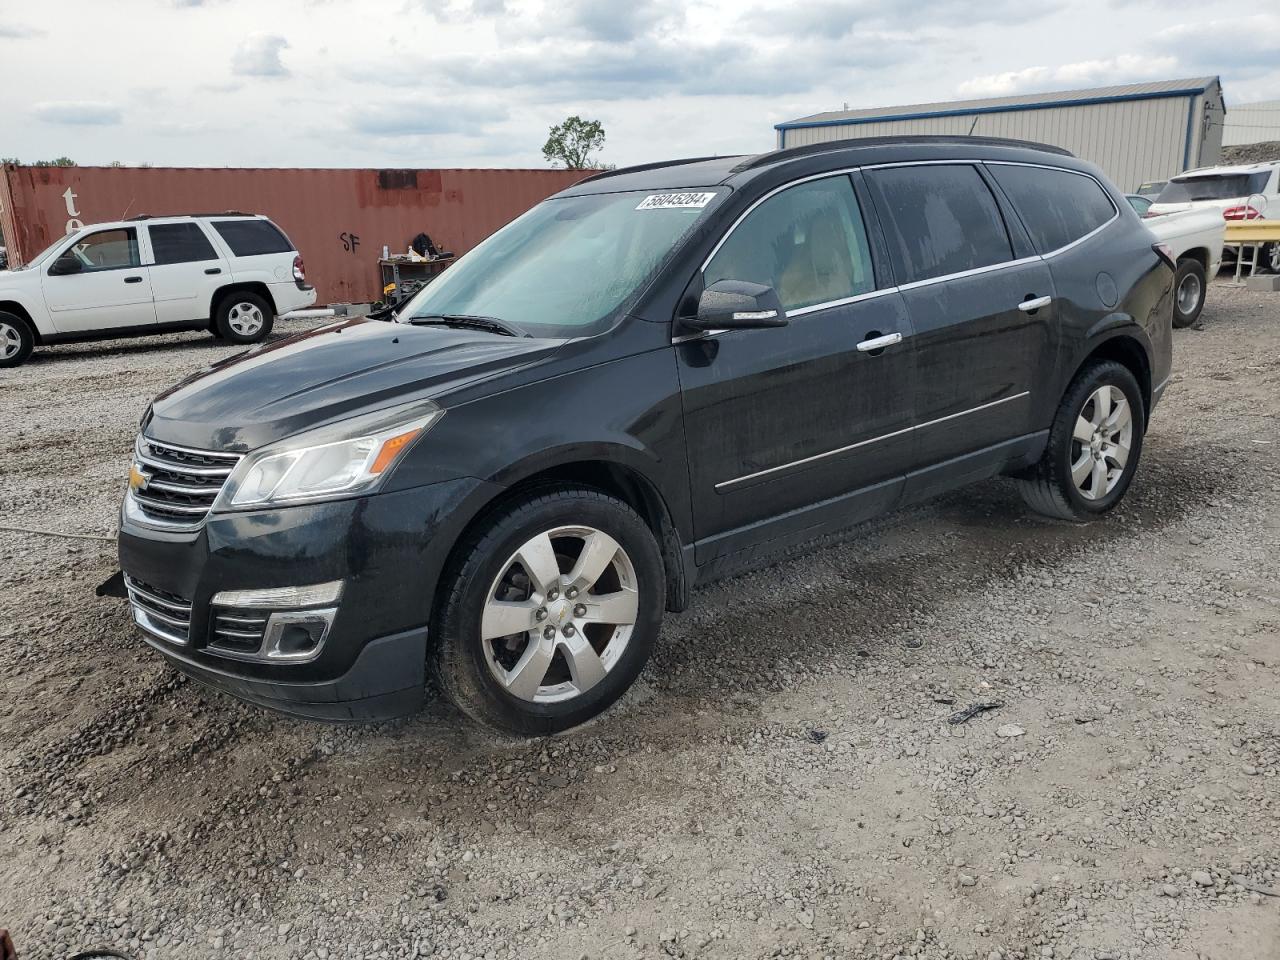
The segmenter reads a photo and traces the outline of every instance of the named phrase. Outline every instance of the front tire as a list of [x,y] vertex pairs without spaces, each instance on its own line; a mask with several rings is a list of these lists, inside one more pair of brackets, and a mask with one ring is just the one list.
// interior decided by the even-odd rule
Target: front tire
[[448,591],[436,617],[432,668],[442,690],[461,710],[479,722],[503,732],[526,736],[551,734],[576,726],[604,711],[627,690],[643,668],[656,641],[665,605],[665,571],[656,539],[640,516],[626,504],[595,489],[556,486],[534,491],[498,510],[463,539],[441,585]]
[[260,342],[270,334],[274,320],[274,312],[270,304],[263,296],[247,291],[237,291],[229,294],[219,301],[214,313],[214,331],[216,336],[236,344],[250,344]]
[[35,342],[34,334],[29,324],[20,316],[7,312],[0,312],[0,368],[15,367],[23,363],[33,350]]
[[1179,262],[1174,281],[1174,303],[1173,326],[1177,328],[1185,328],[1193,325],[1200,315],[1205,302],[1207,287],[1205,269],[1197,260],[1186,259]]
[[1145,406],[1135,377],[1125,366],[1113,361],[1096,361],[1083,368],[1067,390],[1053,421],[1045,452],[1030,474],[1018,480],[1022,496],[1030,508],[1050,517],[1071,520],[1089,520],[1110,510],[1123,498],[1136,472],[1144,440]]

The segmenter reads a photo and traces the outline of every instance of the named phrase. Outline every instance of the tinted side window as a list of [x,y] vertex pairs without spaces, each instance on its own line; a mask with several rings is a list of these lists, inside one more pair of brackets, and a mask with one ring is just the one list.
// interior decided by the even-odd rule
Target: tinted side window
[[931,165],[883,169],[869,172],[867,177],[877,189],[889,242],[896,255],[900,283],[919,281],[1005,262],[1013,258],[1010,240],[997,203],[977,170],[971,165]]
[[707,285],[722,279],[744,280],[773,286],[787,311],[839,300],[872,291],[875,287],[869,248],[859,207],[850,182],[845,175],[798,184],[771,197],[755,208],[731,233],[706,268],[703,279]]
[[160,265],[215,260],[219,257],[212,245],[199,226],[194,223],[155,224],[148,227],[155,264]]
[[1034,167],[992,164],[988,168],[997,182],[1014,204],[1038,251],[1043,254],[1060,248],[1082,237],[1106,223],[1115,215],[1115,208],[1103,188],[1091,177],[1066,171]]
[[293,248],[290,242],[279,229],[269,222],[260,220],[213,221],[213,226],[223,238],[236,256],[250,256],[292,252]]

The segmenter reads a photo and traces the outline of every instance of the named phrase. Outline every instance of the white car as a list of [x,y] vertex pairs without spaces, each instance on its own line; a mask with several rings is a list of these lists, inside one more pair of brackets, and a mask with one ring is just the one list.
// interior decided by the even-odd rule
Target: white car
[[260,341],[270,333],[275,316],[315,304],[316,290],[306,282],[302,258],[282,231],[266,217],[238,214],[142,218],[87,226],[60,239],[20,268],[0,272],[0,368],[20,365],[37,345],[160,333],[184,329],[207,329],[223,339],[244,344]]
[[[1215,211],[1225,220],[1249,220],[1259,218],[1280,219],[1280,160],[1246,164],[1205,168],[1188,171],[1175,177],[1168,182],[1150,207],[1149,214],[1155,216],[1202,208]],[[1269,244],[1262,250],[1259,262],[1272,272],[1280,272],[1280,244]]]
[[1203,309],[1209,278],[1215,276],[1221,266],[1226,222],[1216,210],[1191,209],[1182,212],[1154,216],[1148,213],[1143,222],[1165,248],[1175,263],[1173,326],[1186,327],[1194,323]]

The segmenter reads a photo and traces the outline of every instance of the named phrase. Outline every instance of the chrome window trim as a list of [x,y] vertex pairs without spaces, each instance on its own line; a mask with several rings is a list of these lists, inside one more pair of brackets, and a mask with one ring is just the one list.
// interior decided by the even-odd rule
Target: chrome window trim
[[[907,291],[955,279],[979,275],[1001,269],[1050,259],[1068,251],[1096,236],[1120,218],[1121,213],[1105,186],[1096,177],[1089,173],[1051,164],[1021,161],[956,158],[889,162],[846,167],[809,175],[777,186],[753,202],[729,227],[699,267],[699,273],[704,272],[712,259],[745,218],[766,200],[789,188],[808,182],[865,171],[918,166],[954,165],[983,166],[995,165],[1031,167],[1073,174],[1092,180],[1097,184],[1113,208],[1113,216],[1095,229],[1068,244],[1050,251],[958,272],[873,290],[857,296],[810,306],[787,312],[788,319],[879,296]],[[731,331],[720,329],[676,336],[670,341],[673,345],[717,336]]]
[[[899,292],[899,288],[895,286],[876,289],[866,293],[786,311],[786,316],[789,320],[833,308],[878,298]],[[696,340],[714,337],[734,331],[727,329],[714,329],[716,330],[699,331],[674,337],[671,341],[673,345]]]
[[838,455],[852,450],[919,430],[1029,396],[1031,391],[1022,392],[961,411],[842,447],[717,483],[713,488],[718,492],[734,485]]
[[[1037,168],[1076,175],[1093,181],[1099,188],[1113,210],[1112,216],[1098,227],[1065,245],[1043,253],[1038,256],[1045,261],[1072,249],[1097,235],[1120,218],[1121,212],[1108,190],[1096,177],[1086,172],[1049,164],[1017,161],[991,160],[981,162],[988,166],[1016,166]],[[1010,198],[1010,202],[1016,212],[1016,206]]]
[[924,279],[903,284],[897,288],[901,291],[908,291],[942,282],[986,274],[1007,268],[1035,262],[1043,259],[1038,255],[1033,255],[1028,257],[1020,258],[949,274]]

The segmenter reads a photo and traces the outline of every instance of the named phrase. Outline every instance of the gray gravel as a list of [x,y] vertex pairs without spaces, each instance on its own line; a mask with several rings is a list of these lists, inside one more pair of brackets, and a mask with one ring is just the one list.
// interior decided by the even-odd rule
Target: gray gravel
[[[190,683],[161,664],[134,635],[123,603],[91,593],[114,569],[110,542],[0,531],[0,925],[12,928],[22,958],[60,958],[99,943],[149,958],[766,958],[1272,958],[1280,936],[1280,299],[1215,285],[1199,329],[1175,331],[1176,377],[1153,422],[1139,479],[1121,510],[1091,527],[1049,522],[1026,512],[1009,482],[990,483],[857,529],[850,537],[696,593],[690,610],[668,620],[656,656],[635,692],[601,720],[562,737],[526,742],[495,740],[437,702],[405,722],[337,728],[276,718]],[[110,537],[137,419],[151,394],[230,350],[201,335],[40,351],[26,367],[0,373],[4,526]],[[956,725],[947,719],[975,702],[1003,703]]]

